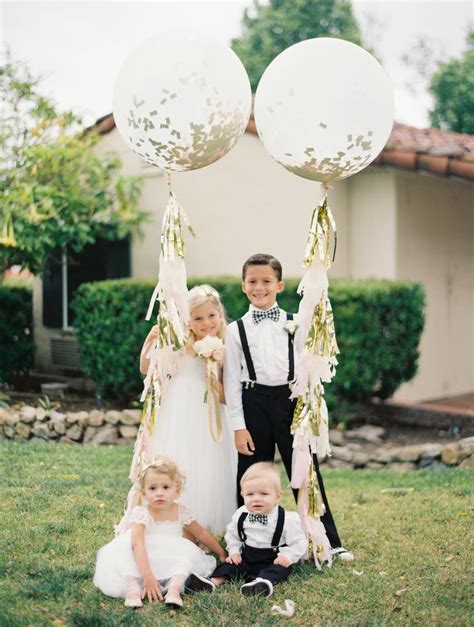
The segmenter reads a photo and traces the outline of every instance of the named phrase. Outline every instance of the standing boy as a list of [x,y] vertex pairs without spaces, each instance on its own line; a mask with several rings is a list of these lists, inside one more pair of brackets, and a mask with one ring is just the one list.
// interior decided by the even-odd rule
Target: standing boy
[[[290,480],[293,437],[290,431],[296,400],[290,400],[290,384],[295,378],[295,357],[293,335],[287,325],[293,316],[280,309],[276,301],[276,296],[284,290],[281,263],[269,254],[256,254],[247,259],[242,268],[242,289],[251,303],[248,311],[241,319],[231,323],[227,328],[224,370],[224,385],[228,416],[235,433],[235,441],[238,452],[237,488],[239,505],[243,503],[239,491],[241,477],[253,463],[263,461],[273,461],[276,444]],[[313,456],[321,494],[326,511],[321,518],[334,554],[346,560],[353,559],[352,554],[343,548],[329,507],[316,455]]]

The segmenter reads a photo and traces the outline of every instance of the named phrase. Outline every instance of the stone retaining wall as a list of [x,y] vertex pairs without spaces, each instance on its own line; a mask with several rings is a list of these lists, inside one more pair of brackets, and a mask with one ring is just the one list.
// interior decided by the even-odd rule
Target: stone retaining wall
[[[7,439],[56,442],[69,444],[112,445],[133,445],[137,434],[142,412],[137,409],[114,410],[104,411],[98,410],[61,413],[53,410],[47,411],[29,406],[25,406],[20,409],[0,408],[0,435]],[[391,447],[381,439],[383,429],[366,425],[355,431],[347,432],[345,436],[335,430],[330,432],[332,456],[322,463],[330,468],[383,468],[387,466],[401,470],[459,465],[464,468],[474,468],[474,437],[465,438],[448,444],[428,443],[399,447]],[[352,438],[375,444],[370,452],[366,452],[362,444],[347,440]]]
[[70,444],[113,445],[133,445],[137,434],[142,412],[137,409],[114,410],[104,411],[98,410],[61,413],[53,410],[47,411],[41,408],[36,408],[29,406],[25,406],[20,409],[6,408],[0,408],[0,435],[9,439],[57,442]]

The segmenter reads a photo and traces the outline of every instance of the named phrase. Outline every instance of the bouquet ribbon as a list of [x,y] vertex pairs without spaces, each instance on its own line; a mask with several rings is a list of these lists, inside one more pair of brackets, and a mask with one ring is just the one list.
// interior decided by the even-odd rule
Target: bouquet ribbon
[[217,362],[211,358],[206,358],[206,372],[207,388],[205,396],[205,401],[207,402],[208,406],[209,425],[211,437],[216,443],[220,441],[222,437],[222,422],[220,409],[219,390],[219,366]]

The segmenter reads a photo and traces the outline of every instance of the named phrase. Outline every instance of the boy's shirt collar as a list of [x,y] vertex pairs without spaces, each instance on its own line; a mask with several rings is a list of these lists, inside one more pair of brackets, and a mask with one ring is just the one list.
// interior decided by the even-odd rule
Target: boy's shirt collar
[[256,307],[251,303],[249,306],[249,310],[247,310],[251,313],[253,311],[259,312],[268,311],[273,308],[275,307],[280,308],[276,300],[273,305],[270,307],[266,309],[261,309]]

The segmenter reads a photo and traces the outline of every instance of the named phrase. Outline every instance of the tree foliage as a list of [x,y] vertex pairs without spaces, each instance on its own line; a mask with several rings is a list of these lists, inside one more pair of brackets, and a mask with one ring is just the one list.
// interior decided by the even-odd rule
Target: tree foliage
[[0,66],[0,200],[0,276],[11,265],[18,264],[40,275],[47,260],[59,250],[76,253],[100,237],[112,239],[124,237],[137,228],[146,215],[137,208],[141,180],[120,175],[120,161],[113,153],[101,157],[92,149],[99,138],[93,132],[82,132],[79,118],[71,112],[59,112],[54,103],[41,94],[38,80],[32,77],[27,68],[7,55]]
[[435,100],[434,107],[430,113],[430,119],[433,126],[441,129],[470,134],[474,134],[474,30],[470,29],[467,38],[467,48],[460,59],[453,59],[439,64],[438,68],[432,76],[429,89]]
[[304,40],[317,37],[330,37],[343,38],[361,46],[361,37],[358,25],[352,12],[351,2],[346,0],[271,0],[267,5],[255,0],[252,10],[245,9],[242,23],[243,29],[242,36],[232,41],[232,47],[247,69],[254,92],[262,74],[267,66],[278,54],[291,45]]

